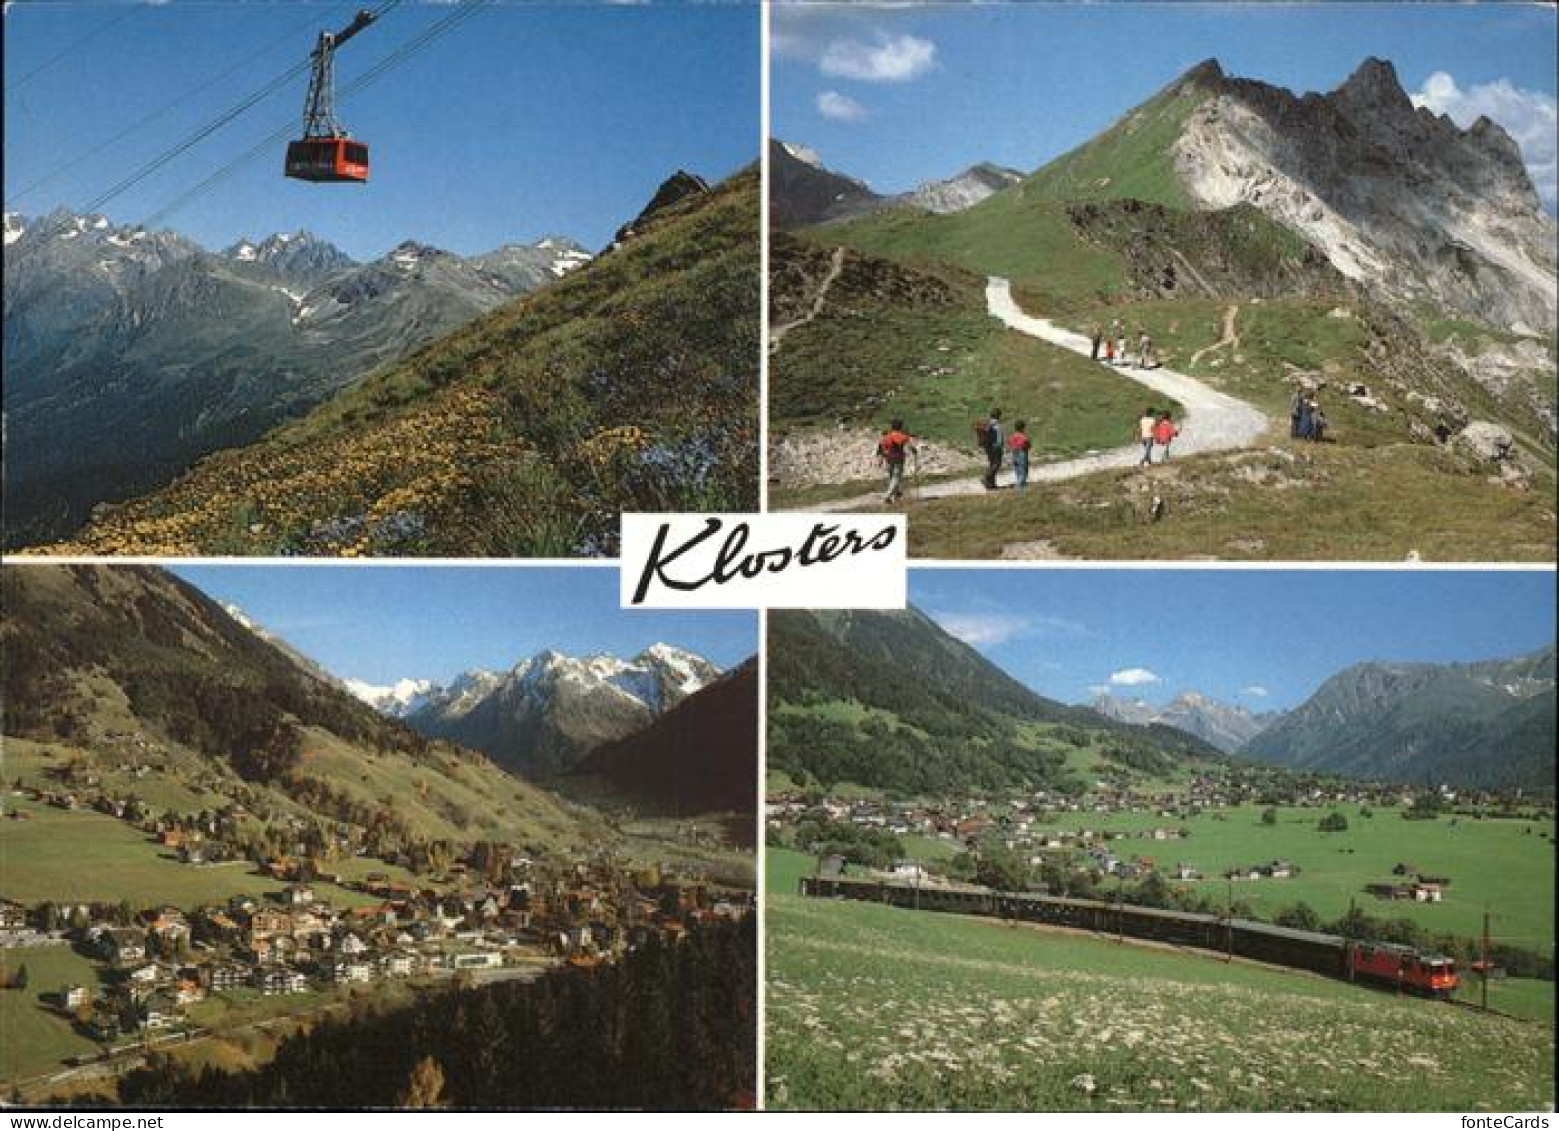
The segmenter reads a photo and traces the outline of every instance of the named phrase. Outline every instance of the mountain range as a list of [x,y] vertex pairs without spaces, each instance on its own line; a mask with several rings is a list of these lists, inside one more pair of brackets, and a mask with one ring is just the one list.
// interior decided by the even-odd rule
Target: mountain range
[[251,442],[279,421],[305,412],[370,371],[588,262],[592,256],[572,241],[552,238],[465,258],[409,240],[372,262],[360,263],[308,232],[282,233],[210,253],[178,233],[115,225],[106,218],[59,211],[38,219],[6,214],[4,284],[6,544],[11,547],[62,537],[77,528],[95,508],[161,486],[210,450]]
[[1244,745],[1241,755],[1294,768],[1414,784],[1441,783],[1488,789],[1518,788],[1547,795],[1554,794],[1556,733],[1555,648],[1551,646],[1523,656],[1470,663],[1361,663],[1329,677],[1307,701],[1282,716]]
[[425,680],[402,679],[388,688],[347,681],[346,689],[387,716],[400,719],[418,732],[483,751],[505,768],[528,777],[548,778],[574,770],[584,756],[607,742],[625,739],[642,730],[720,677],[720,669],[702,656],[659,642],[628,659],[604,654],[577,658],[550,648],[522,661],[506,672],[472,669],[444,686]]
[[901,204],[935,213],[950,213],[964,210],[1022,179],[1020,173],[985,161],[949,178],[924,182],[905,194],[880,195],[862,181],[827,168],[818,154],[808,147],[775,139],[769,143],[771,221],[781,227],[799,226],[849,218]]
[[1102,774],[1171,774],[1194,761],[1222,759],[1218,749],[1191,734],[1160,724],[1134,726],[1037,695],[912,606],[902,612],[771,612],[769,622],[769,696],[768,769],[799,783],[847,783],[920,794],[1020,787],[1078,788]]
[[[345,386],[298,419],[278,424],[254,442],[208,455],[169,485],[97,512],[86,526],[51,548],[89,553],[162,555],[595,556],[613,554],[623,511],[751,510],[757,495],[759,202],[757,170],[746,170],[714,186],[678,172],[607,250],[589,260],[559,244],[541,250],[565,274],[555,282],[508,301]],[[351,305],[407,278],[447,278],[473,270],[494,287],[520,268],[518,251],[489,257],[480,268],[415,248],[404,248],[338,282],[332,278],[304,297]],[[393,318],[402,334],[428,323],[412,295]],[[204,412],[204,403],[193,397],[179,411]]]
[[1200,738],[1228,754],[1238,751],[1281,716],[1279,712],[1254,713],[1241,706],[1225,704],[1194,691],[1181,694],[1160,708],[1139,699],[1122,699],[1103,692],[1095,697],[1089,706],[1106,717],[1135,725],[1161,724],[1181,730]]
[[600,845],[602,833],[594,814],[505,772],[480,753],[418,734],[400,721],[376,714],[294,650],[277,647],[269,634],[166,571],[134,566],[19,564],[0,572],[5,618],[0,634],[5,656],[3,712],[7,776],[49,789],[91,789],[112,797],[142,797],[162,811],[189,816],[218,813],[225,823],[253,831],[289,829],[314,840],[346,826],[370,850],[387,858],[434,840],[468,844],[481,839],[514,843],[543,855]]

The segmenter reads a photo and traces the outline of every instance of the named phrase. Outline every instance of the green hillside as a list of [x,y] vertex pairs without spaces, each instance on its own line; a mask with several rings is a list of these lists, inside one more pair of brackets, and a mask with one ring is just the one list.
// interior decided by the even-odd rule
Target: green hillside
[[[225,841],[270,855],[285,854],[296,841],[277,836],[282,823],[322,855],[342,834],[380,855],[422,850],[433,842],[513,841],[544,854],[595,844],[599,838],[581,810],[505,773],[481,755],[427,739],[367,707],[246,629],[198,590],[164,572],[143,567],[16,565],[0,574],[4,598],[6,780],[34,791],[73,797],[83,809],[94,799],[135,802],[122,820],[67,812],[61,817],[105,820],[103,851],[155,867],[173,853],[153,854],[132,826],[163,818],[183,823],[217,813]],[[56,809],[5,832],[20,847],[50,833]],[[172,864],[182,882],[232,884],[212,869]]]
[[[1551,1027],[1388,994],[1302,973],[1081,935],[873,905],[770,894],[767,919],[767,1102],[773,1108],[874,1110],[904,1108],[1130,1111],[1450,1110],[1454,1111],[1539,1110],[1552,1102],[1554,1045]],[[796,867],[770,853],[775,871],[795,873]]]
[[920,795],[1025,785],[1070,788],[1079,772],[1163,778],[1181,771],[1188,760],[1221,758],[1216,750],[1185,733],[1164,727],[1136,728],[1039,697],[912,608],[903,613],[815,613],[776,610],[769,619],[769,703],[768,769],[798,783],[816,783],[829,790],[844,783]]
[[621,511],[750,510],[757,506],[758,176],[750,170],[710,190],[684,196],[636,222],[629,239],[539,293],[498,309],[347,389],[298,421],[278,428],[253,445],[212,455],[166,489],[111,510],[59,549],[92,554],[228,554],[569,556],[613,552]]

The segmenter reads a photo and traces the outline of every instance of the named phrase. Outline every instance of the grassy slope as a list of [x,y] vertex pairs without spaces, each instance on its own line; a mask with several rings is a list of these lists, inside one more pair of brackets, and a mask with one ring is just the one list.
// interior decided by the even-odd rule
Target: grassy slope
[[98,986],[97,967],[67,946],[0,949],[0,968],[10,972],[25,964],[30,985],[20,990],[0,990],[0,1080],[9,1081],[45,1071],[72,1056],[96,1051],[95,1043],[74,1030],[71,1023],[41,1000],[42,995],[55,993],[68,984]]
[[[1046,1110],[1535,1110],[1551,1102],[1553,1041],[1545,1027],[1388,995],[1323,978],[1188,953],[1117,944],[1070,933],[1006,927],[989,921],[773,894],[767,918],[767,1097],[773,1107],[872,1109],[941,1107]],[[771,876],[796,873],[797,864],[771,852]],[[1070,1081],[1085,1072],[1098,1088],[1091,1099]]]
[[484,317],[368,379],[251,446],[215,455],[166,489],[126,505],[81,532],[66,548],[91,553],[558,555],[611,549],[620,510],[752,509],[756,498],[758,307],[757,176],[743,173],[705,197],[674,204],[636,239],[544,290]]
[[908,305],[892,297],[838,283],[817,319],[789,331],[771,366],[771,426],[779,433],[812,426],[831,427],[839,423],[882,428],[892,417],[903,417],[916,436],[972,450],[971,422],[999,404],[1009,425],[1026,418],[1036,464],[1120,444],[1140,406],[1141,387],[1070,352],[1003,328],[986,313],[982,283],[959,272],[943,278],[945,303]]
[[[1103,472],[1053,488],[1004,491],[991,498],[938,500],[910,505],[910,549],[913,557],[977,558],[998,556],[1005,544],[1046,539],[1061,555],[1102,560],[1158,560],[1169,559],[1401,561],[1414,551],[1430,561],[1552,561],[1554,521],[1551,479],[1524,493],[1492,483],[1445,452],[1427,446],[1399,444],[1363,450],[1333,445],[1310,445],[1284,440],[1267,449],[1238,455],[1190,457],[1148,472]],[[1148,522],[1148,506],[1155,494],[1166,500],[1166,516],[1157,523]]]
[[[1347,831],[1321,835],[1314,826],[1327,809],[1281,809],[1277,826],[1262,826],[1258,806],[1223,811],[1224,821],[1205,814],[1179,822],[1192,830],[1191,838],[1176,843],[1133,838],[1118,842],[1117,851],[1150,856],[1163,866],[1186,860],[1214,878],[1226,867],[1285,859],[1299,865],[1303,874],[1287,880],[1236,883],[1235,897],[1248,901],[1262,918],[1302,899],[1328,920],[1344,913],[1352,899],[1373,916],[1410,918],[1437,932],[1475,938],[1480,933],[1485,903],[1496,913],[1493,934],[1514,944],[1544,950],[1553,943],[1555,861],[1553,845],[1539,836],[1552,825],[1505,820],[1405,821],[1396,810],[1376,810],[1373,818],[1360,817],[1357,805],[1338,806],[1350,822]],[[1453,880],[1443,903],[1381,902],[1363,892],[1366,882],[1392,880],[1391,870],[1397,862],[1413,863],[1428,874],[1447,875]],[[1129,831],[1148,830],[1165,822],[1151,814],[1062,814],[1055,827],[1081,826]],[[1191,885],[1221,902],[1227,890],[1226,882],[1217,878]]]

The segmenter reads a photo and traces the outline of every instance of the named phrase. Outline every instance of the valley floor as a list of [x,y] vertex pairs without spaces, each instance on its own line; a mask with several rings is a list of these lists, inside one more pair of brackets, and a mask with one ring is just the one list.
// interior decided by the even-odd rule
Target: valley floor
[[805,859],[778,849],[769,853],[767,1099],[770,1108],[875,1109],[923,1108],[1133,1111],[1220,1110],[1540,1110],[1552,1104],[1554,1043],[1550,1026],[1414,999],[1402,999],[1323,978],[1195,953],[1104,941],[1083,934],[1017,928],[984,920],[793,896]]

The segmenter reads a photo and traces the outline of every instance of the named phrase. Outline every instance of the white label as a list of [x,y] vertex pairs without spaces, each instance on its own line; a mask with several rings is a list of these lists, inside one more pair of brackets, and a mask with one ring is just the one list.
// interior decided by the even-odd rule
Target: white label
[[906,603],[906,527],[903,515],[821,515],[788,513],[623,514],[622,519],[620,592],[623,608],[855,608],[902,609]]

